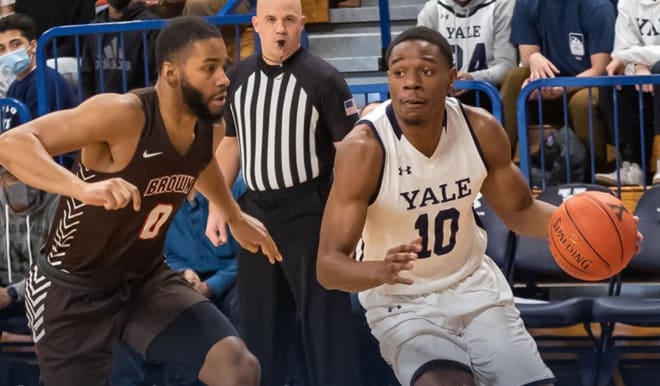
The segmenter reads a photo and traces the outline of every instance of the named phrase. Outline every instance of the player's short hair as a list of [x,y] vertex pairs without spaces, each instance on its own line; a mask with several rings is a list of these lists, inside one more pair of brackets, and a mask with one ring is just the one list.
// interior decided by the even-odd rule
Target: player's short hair
[[391,43],[385,54],[386,63],[384,64],[388,65],[393,48],[399,44],[408,41],[418,40],[425,41],[438,47],[440,53],[450,67],[454,67],[453,60],[453,56],[451,47],[445,37],[437,31],[423,26],[418,26],[416,27],[410,28],[400,33]]
[[36,40],[38,36],[36,29],[36,25],[33,19],[29,16],[24,14],[19,13],[15,13],[0,19],[0,34],[12,30],[16,30],[20,31],[21,35],[29,41]]
[[180,52],[183,49],[191,47],[195,42],[215,38],[223,38],[219,29],[200,17],[188,16],[181,16],[173,19],[167,23],[163,29],[159,32],[155,48],[155,59],[159,74],[165,61],[173,60],[173,56]]

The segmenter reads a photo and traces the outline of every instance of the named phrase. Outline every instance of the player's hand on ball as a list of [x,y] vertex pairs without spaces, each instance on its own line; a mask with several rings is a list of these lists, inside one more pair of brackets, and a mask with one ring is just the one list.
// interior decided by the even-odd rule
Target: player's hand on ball
[[76,198],[86,204],[96,206],[102,206],[107,210],[113,210],[122,209],[132,202],[134,211],[140,210],[141,200],[140,193],[136,186],[121,178],[111,178],[106,180],[85,184],[80,194]]
[[404,270],[412,270],[413,266],[413,261],[418,258],[418,252],[422,250],[421,238],[416,238],[409,243],[400,245],[393,248],[389,249],[383,263],[383,282],[386,284],[404,284],[409,285],[413,284],[413,280],[401,277],[399,273]]
[[240,217],[228,224],[232,234],[238,243],[245,249],[255,254],[261,248],[262,253],[267,256],[271,264],[282,261],[282,256],[266,228],[260,221],[242,212]]

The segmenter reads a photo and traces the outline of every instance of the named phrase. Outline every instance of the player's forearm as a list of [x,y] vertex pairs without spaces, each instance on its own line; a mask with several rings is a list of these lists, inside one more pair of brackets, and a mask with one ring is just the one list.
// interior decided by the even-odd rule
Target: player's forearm
[[35,135],[29,132],[11,130],[0,137],[0,164],[12,173],[18,179],[31,187],[76,198],[85,183],[65,168],[56,163]]
[[200,174],[195,187],[209,200],[209,212],[220,211],[225,222],[229,224],[240,217],[240,209],[234,199],[223,175],[217,163],[211,162],[207,168]]
[[532,204],[525,209],[519,212],[518,215],[514,217],[513,221],[507,225],[516,233],[525,236],[544,239],[548,237],[548,226],[550,219],[556,208],[555,206],[535,199]]
[[321,285],[328,290],[339,290],[347,292],[358,292],[379,286],[384,284],[380,275],[377,274],[382,262],[369,261],[367,262],[358,262],[343,254],[340,254],[336,253],[328,253],[324,255],[320,255],[317,264],[317,277]]

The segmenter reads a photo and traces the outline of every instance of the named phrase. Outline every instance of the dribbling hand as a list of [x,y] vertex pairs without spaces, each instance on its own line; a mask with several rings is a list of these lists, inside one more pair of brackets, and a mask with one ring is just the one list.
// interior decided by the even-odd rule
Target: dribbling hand
[[282,257],[275,243],[263,224],[256,219],[242,212],[241,216],[237,219],[229,223],[231,233],[239,244],[245,249],[255,254],[260,248],[263,254],[266,255],[271,264],[282,261]]
[[132,201],[134,210],[139,211],[141,203],[141,198],[139,190],[132,184],[121,178],[111,178],[106,180],[91,183],[87,183],[80,195],[76,198],[86,204],[96,206],[102,206],[107,210],[116,210],[124,208]]
[[386,284],[404,284],[409,285],[414,284],[412,280],[400,276],[399,273],[404,270],[412,270],[413,266],[413,261],[418,258],[418,252],[422,250],[421,238],[416,238],[409,243],[397,246],[388,250],[383,265],[383,282]]

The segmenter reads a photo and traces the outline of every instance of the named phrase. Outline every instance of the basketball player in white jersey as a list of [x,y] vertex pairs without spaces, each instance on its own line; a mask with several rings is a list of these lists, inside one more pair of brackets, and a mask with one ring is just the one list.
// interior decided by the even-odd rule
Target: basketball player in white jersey
[[[325,288],[358,292],[373,334],[379,340],[382,354],[392,367],[403,386],[474,385],[500,386],[549,385],[554,383],[554,376],[541,359],[534,341],[525,329],[516,309],[511,291],[502,273],[486,254],[486,233],[475,222],[471,204],[480,191],[506,224],[520,235],[547,238],[547,225],[556,207],[533,199],[523,177],[510,159],[508,137],[496,120],[484,110],[460,105],[456,99],[448,97],[457,74],[449,44],[438,32],[425,27],[414,27],[397,36],[386,55],[391,99],[369,113],[339,145],[335,165],[335,178],[323,219],[317,269],[318,280]],[[361,237],[364,241],[362,262],[352,258],[354,248]]]
[[517,53],[515,47],[510,43],[511,23],[515,0],[429,0],[418,15],[417,24],[439,31],[448,41],[452,48],[458,73],[457,80],[480,80],[499,85],[508,71],[517,66]]

